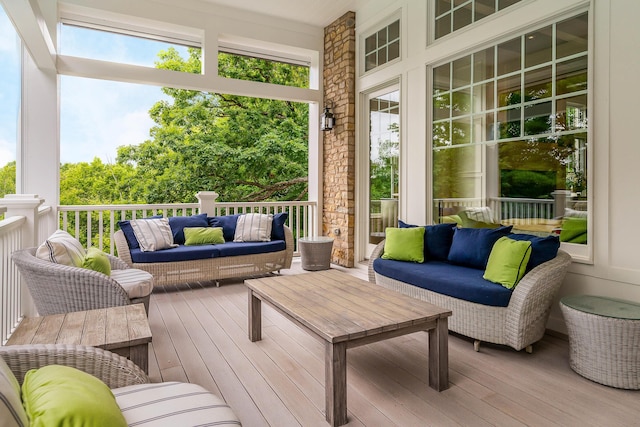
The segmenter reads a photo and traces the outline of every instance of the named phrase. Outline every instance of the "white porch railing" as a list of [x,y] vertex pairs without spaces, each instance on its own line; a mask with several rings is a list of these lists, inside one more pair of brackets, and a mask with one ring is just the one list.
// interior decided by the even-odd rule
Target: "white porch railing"
[[24,315],[22,304],[22,291],[18,273],[16,268],[11,259],[11,253],[16,250],[22,248],[22,228],[26,222],[26,217],[13,217],[0,221],[0,255],[2,288],[0,290],[0,344],[4,344]]
[[[186,203],[182,204],[150,204],[128,205],[70,205],[58,207],[59,227],[80,239],[87,247],[95,246],[104,251],[115,255],[115,245],[111,237],[119,228],[116,223],[121,220],[127,220],[147,217],[160,214],[165,217],[193,215],[201,212],[202,208],[199,203]],[[294,256],[299,255],[298,246],[299,237],[315,237],[315,224],[317,220],[317,202],[215,202],[213,212],[207,212],[209,216],[215,216],[248,213],[257,213],[272,214],[284,212],[289,213],[286,225],[292,229],[294,240]]]
[[[48,206],[41,206],[42,200],[36,197],[19,199],[21,213],[13,212],[5,206],[0,206],[0,277],[2,281],[0,291],[0,345],[4,344],[24,316],[35,314],[35,309],[27,290],[22,285],[18,271],[11,259],[11,253],[22,248],[34,246],[35,242],[42,242],[52,233],[56,223],[51,217],[52,208]],[[196,214],[203,211],[203,199],[200,203],[127,205],[111,205],[59,206],[57,210],[57,227],[68,231],[89,246],[95,246],[115,255],[115,245],[110,236],[118,229],[117,220],[141,218],[161,214],[165,217]],[[285,212],[289,214],[287,222],[294,235],[294,255],[299,255],[298,246],[299,237],[315,237],[318,221],[317,202],[258,202],[254,203],[228,202],[211,203],[214,198],[206,206],[208,215],[213,216],[246,213],[276,213]],[[34,206],[30,214],[24,203]],[[35,236],[30,224],[35,224],[37,229]]]

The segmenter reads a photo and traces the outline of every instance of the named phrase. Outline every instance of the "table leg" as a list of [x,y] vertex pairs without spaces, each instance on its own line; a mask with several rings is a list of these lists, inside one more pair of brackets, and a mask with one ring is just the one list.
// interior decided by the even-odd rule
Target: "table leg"
[[253,290],[249,289],[248,292],[248,335],[251,342],[253,342],[261,340],[261,300],[255,295]]
[[331,343],[327,342],[325,345],[325,398],[326,402],[325,407],[326,415],[326,419],[332,427],[339,426],[347,423],[347,400],[346,377],[346,343]]
[[148,344],[141,344],[143,345],[131,346],[129,349],[129,359],[142,369],[148,375],[148,357],[149,349]]
[[448,321],[447,317],[441,317],[436,322],[436,327],[429,331],[429,386],[438,391],[446,390],[449,386],[448,369]]

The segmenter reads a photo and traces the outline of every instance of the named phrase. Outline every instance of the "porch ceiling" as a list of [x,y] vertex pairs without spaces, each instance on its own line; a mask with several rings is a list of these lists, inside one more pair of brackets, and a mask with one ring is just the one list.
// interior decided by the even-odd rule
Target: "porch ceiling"
[[325,27],[348,11],[355,10],[359,7],[370,0],[325,0],[321,1],[315,0],[272,0],[268,1],[258,0],[202,0],[205,2],[220,6],[229,7],[263,14],[321,27]]

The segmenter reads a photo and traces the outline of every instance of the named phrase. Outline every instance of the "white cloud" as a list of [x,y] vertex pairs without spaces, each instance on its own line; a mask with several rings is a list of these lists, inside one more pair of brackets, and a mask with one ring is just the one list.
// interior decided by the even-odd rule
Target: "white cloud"
[[117,147],[123,145],[136,145],[149,139],[149,131],[154,123],[150,118],[148,112],[155,102],[166,97],[158,87],[70,77],[63,77],[61,97],[61,163],[90,161],[96,156],[106,162],[115,160]]

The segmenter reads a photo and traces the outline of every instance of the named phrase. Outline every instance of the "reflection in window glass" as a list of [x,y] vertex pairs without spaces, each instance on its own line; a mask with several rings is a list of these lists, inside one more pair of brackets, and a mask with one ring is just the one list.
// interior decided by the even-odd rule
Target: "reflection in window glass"
[[364,45],[365,62],[364,64],[365,72],[396,59],[400,57],[400,22],[398,19],[386,27],[365,38]]
[[435,10],[435,38],[436,40],[453,32],[463,28],[509,6],[516,4],[521,0],[440,0],[436,0],[434,8]]
[[[514,226],[515,231],[542,235],[559,235],[561,242],[587,244],[585,214],[580,214],[584,223],[576,236],[563,227],[568,212],[585,211],[587,204],[588,78],[587,17],[585,13],[433,68],[433,178],[434,204],[437,222],[462,221],[455,213],[468,207],[489,206],[498,223]],[[568,31],[576,31],[577,41],[568,36]]]

